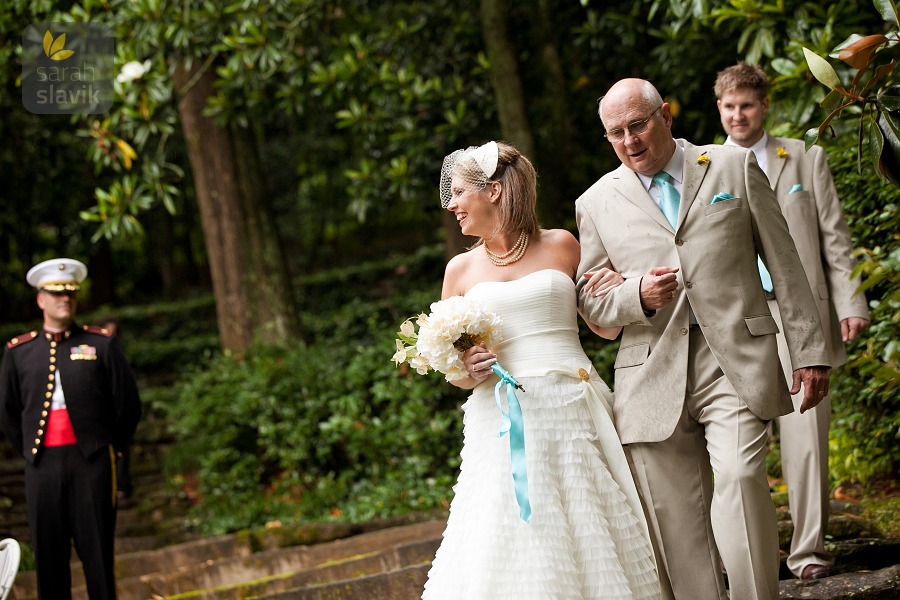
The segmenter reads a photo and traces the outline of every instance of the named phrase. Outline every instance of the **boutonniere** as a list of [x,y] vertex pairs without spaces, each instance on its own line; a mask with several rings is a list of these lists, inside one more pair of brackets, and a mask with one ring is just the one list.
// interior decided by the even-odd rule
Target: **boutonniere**
[[708,157],[706,152],[704,150],[704,152],[700,154],[697,158],[697,164],[702,165],[708,164],[709,162],[709,157]]
[[789,156],[789,152],[783,147],[777,147],[776,150],[777,156],[782,159],[786,158]]

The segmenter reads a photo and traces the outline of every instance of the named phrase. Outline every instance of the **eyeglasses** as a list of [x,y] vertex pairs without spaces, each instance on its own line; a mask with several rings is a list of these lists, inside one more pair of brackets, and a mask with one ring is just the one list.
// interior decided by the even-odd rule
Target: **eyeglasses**
[[625,129],[616,129],[610,130],[604,133],[604,137],[611,143],[618,143],[624,140],[626,132],[627,131],[634,135],[639,135],[646,131],[650,122],[656,113],[662,106],[661,104],[645,119],[634,121],[626,125]]

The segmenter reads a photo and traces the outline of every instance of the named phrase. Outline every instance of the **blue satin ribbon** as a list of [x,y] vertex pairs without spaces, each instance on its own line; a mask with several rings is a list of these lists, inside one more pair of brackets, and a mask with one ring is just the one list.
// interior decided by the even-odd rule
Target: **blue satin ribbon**
[[[507,433],[510,433],[510,446],[512,473],[516,497],[520,512],[520,516],[525,522],[530,522],[531,514],[531,508],[528,493],[524,431],[524,424],[522,410],[515,392],[515,388],[525,389],[517,383],[513,376],[495,362],[490,368],[501,378],[495,387],[495,399],[502,416],[501,423],[497,436],[501,437]],[[508,412],[503,410],[500,398],[500,390],[503,385],[506,385]]]

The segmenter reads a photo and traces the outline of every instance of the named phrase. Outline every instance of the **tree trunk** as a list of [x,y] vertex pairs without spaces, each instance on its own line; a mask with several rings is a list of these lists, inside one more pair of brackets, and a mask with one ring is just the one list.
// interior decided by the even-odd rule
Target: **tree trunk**
[[563,227],[567,219],[573,219],[572,201],[581,191],[570,191],[570,175],[574,149],[574,129],[568,104],[568,85],[564,73],[563,62],[557,49],[554,32],[553,9],[548,0],[539,0],[536,17],[533,21],[535,25],[541,61],[543,85],[541,89],[542,104],[548,117],[541,129],[544,133],[536,143],[542,147],[553,148],[552,152],[542,153],[540,161],[542,183],[539,204],[545,225],[549,227]]
[[186,140],[209,262],[222,348],[239,354],[255,341],[281,342],[296,334],[295,312],[283,263],[279,264],[280,248],[261,200],[255,175],[251,176],[243,139],[237,141],[229,130],[218,127],[210,117],[202,115],[208,100],[214,93],[214,72],[196,63],[190,69],[180,64],[174,72],[174,82],[178,95],[178,109]]
[[533,136],[527,120],[522,83],[519,75],[517,51],[507,29],[508,3],[504,0],[481,0],[481,17],[485,43],[491,64],[490,73],[497,104],[499,122],[503,139],[515,145],[517,149],[531,160],[535,162],[535,152]]

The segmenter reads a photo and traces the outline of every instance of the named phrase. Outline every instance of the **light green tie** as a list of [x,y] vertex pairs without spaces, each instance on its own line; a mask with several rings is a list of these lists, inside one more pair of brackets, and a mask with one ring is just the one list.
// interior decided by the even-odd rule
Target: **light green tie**
[[663,170],[652,177],[652,181],[656,184],[660,194],[660,208],[666,218],[675,230],[677,224],[680,199],[679,193],[670,180],[670,175]]

